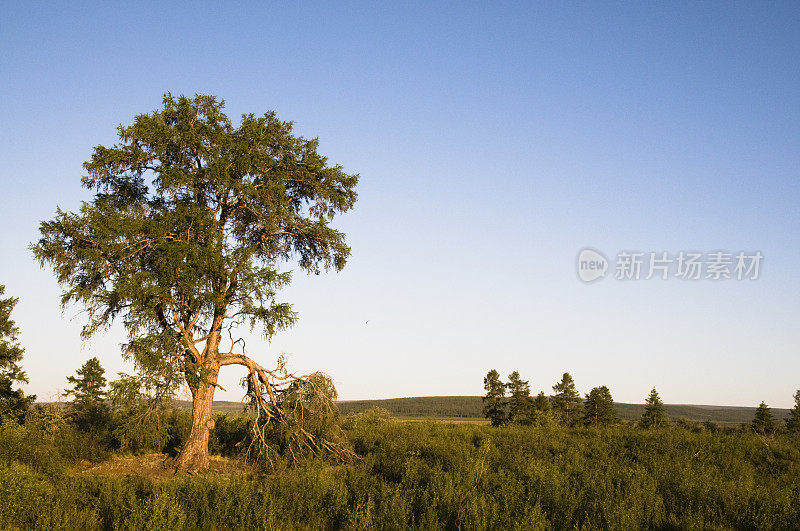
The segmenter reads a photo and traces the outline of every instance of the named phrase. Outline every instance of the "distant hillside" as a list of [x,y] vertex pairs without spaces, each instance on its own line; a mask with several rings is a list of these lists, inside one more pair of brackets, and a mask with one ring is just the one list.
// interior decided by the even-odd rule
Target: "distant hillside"
[[[342,414],[347,415],[361,412],[376,407],[387,409],[395,417],[408,418],[483,419],[481,396],[432,396],[370,400],[339,401],[338,405]],[[752,420],[756,407],[700,405],[665,404],[665,410],[669,418],[676,420],[682,418],[695,422],[713,421],[719,423],[747,423]],[[644,408],[643,404],[615,403],[617,414],[623,420],[634,421],[639,419]],[[226,401],[214,401],[214,409],[223,412],[240,412],[244,410],[244,404],[240,402]],[[772,411],[776,419],[782,420],[788,416],[789,410],[773,408]],[[191,409],[191,401],[175,401],[178,407]]]
[[[360,412],[375,407],[383,407],[398,417],[482,418],[482,401],[480,396],[441,396],[439,397],[423,397],[345,401],[339,402],[340,411],[345,415]],[[756,407],[666,404],[665,409],[668,416],[673,419],[683,418],[693,421],[711,421],[723,423],[742,423],[752,421]],[[638,420],[644,408],[644,404],[615,403],[615,407],[620,418],[631,421]],[[787,409],[771,409],[777,419],[782,419],[789,415]]]

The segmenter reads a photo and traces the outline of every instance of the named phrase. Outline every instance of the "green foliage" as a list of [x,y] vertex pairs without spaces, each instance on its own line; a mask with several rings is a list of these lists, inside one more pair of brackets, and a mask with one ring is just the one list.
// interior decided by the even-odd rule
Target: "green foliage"
[[514,423],[526,425],[532,423],[534,419],[533,399],[530,396],[530,388],[529,381],[522,380],[518,372],[514,371],[509,376],[509,382],[506,386],[510,392],[509,405],[508,421]]
[[[9,298],[0,298],[0,424],[5,419],[20,420],[35,399],[35,396],[26,396],[20,388],[14,390],[13,386],[22,383],[28,383],[27,377],[19,365],[22,359],[24,350],[20,345],[17,338],[19,331],[11,317],[11,313],[19,300],[10,296]],[[0,297],[5,293],[5,286],[0,284]]]
[[349,253],[343,234],[328,226],[334,214],[350,210],[356,199],[357,176],[348,175],[317,153],[318,142],[292,136],[292,123],[279,121],[271,111],[260,117],[246,114],[236,128],[223,112],[224,103],[212,96],[176,97],[165,95],[162,110],[136,116],[133,126],[119,127],[120,143],[112,147],[98,146],[85,166],[84,187],[96,192],[93,202],[83,204],[78,214],[58,211],[55,220],[41,223],[42,238],[32,249],[42,263],[51,264],[64,288],[63,303],[74,301],[87,305],[90,318],[83,332],[89,335],[121,313],[132,337],[128,352],[142,364],[148,361],[141,351],[157,344],[161,359],[182,351],[178,344],[190,335],[197,338],[221,329],[214,319],[228,309],[270,334],[293,323],[295,316],[288,305],[274,302],[275,289],[288,283],[289,276],[276,271],[276,262],[298,255],[300,268],[318,273],[320,266],[342,268]]
[[762,401],[757,409],[751,424],[753,431],[762,435],[772,435],[776,430],[777,426],[771,411],[765,402]]
[[647,398],[644,411],[639,421],[639,426],[646,429],[653,428],[657,428],[662,426],[666,423],[666,419],[664,411],[664,405],[658,393],[655,388],[653,388]]
[[570,374],[565,372],[562,377],[562,380],[553,386],[553,390],[555,393],[552,397],[552,405],[554,409],[566,425],[570,426],[576,423],[580,417],[582,406],[582,401],[580,395],[576,389],[574,381]]
[[346,438],[341,427],[342,421],[334,400],[338,397],[331,378],[321,373],[314,373],[306,379],[295,381],[273,401],[276,406],[275,412],[280,415],[279,422],[273,422],[263,416],[263,412],[256,408],[257,419],[255,421],[253,439],[258,442],[263,440],[264,444],[254,445],[255,455],[273,463],[273,455],[286,457],[288,461],[295,463],[314,457],[324,457],[332,454],[345,460],[349,458]]
[[605,386],[593,388],[586,396],[586,400],[584,406],[584,424],[595,427],[606,426],[616,421],[617,417],[614,407],[613,400],[609,389]]
[[483,399],[484,404],[483,411],[484,416],[490,420],[492,426],[499,426],[505,424],[508,419],[507,403],[505,397],[506,386],[500,379],[500,375],[495,369],[489,371],[484,379],[484,388],[487,392]]
[[396,421],[377,411],[348,420],[348,433],[362,459],[348,466],[331,466],[315,459],[271,475],[179,476],[158,481],[137,477],[98,477],[82,474],[54,475],[16,460],[0,460],[0,527],[15,529],[44,528],[99,529],[665,529],[792,529],[800,519],[800,507],[797,503],[797,479],[800,475],[800,451],[793,436],[778,435],[767,445],[753,433],[694,432],[674,427],[648,431],[620,425],[597,429],[511,425],[500,431],[483,425]]
[[111,389],[109,395],[114,408],[114,423],[113,434],[122,449],[136,452],[159,451],[170,441],[170,425],[165,420],[165,410],[174,391],[175,381],[167,381],[147,373],[134,376],[119,372],[119,378],[110,384]]
[[790,411],[789,416],[786,420],[786,424],[787,430],[791,433],[800,433],[800,389],[794,394],[794,407]]

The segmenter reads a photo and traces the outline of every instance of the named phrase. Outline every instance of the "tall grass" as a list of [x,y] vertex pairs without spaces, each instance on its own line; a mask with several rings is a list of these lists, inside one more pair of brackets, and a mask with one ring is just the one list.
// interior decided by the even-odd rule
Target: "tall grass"
[[[768,440],[749,433],[731,433],[675,427],[645,432],[625,425],[605,429],[511,426],[498,429],[480,425],[394,421],[374,412],[353,417],[345,426],[360,461],[347,467],[313,460],[296,467],[255,476],[179,476],[162,482],[139,477],[97,477],[72,475],[64,464],[76,458],[55,450],[55,463],[26,459],[20,452],[36,445],[19,434],[30,427],[0,428],[0,527],[21,529],[54,527],[98,529],[551,529],[578,528],[628,529],[643,528],[672,529],[793,529],[800,525],[800,441],[785,434]],[[223,427],[211,445],[222,453],[236,453],[235,441],[247,423],[232,416],[217,425]],[[2,450],[11,441],[16,453]]]

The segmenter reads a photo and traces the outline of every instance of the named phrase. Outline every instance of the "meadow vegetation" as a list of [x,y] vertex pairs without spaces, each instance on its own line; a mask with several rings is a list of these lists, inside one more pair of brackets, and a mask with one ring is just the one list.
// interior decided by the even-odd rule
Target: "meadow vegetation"
[[[358,460],[343,465],[313,457],[290,465],[289,460],[243,464],[250,420],[246,415],[217,413],[209,447],[221,467],[193,475],[151,471],[181,445],[191,428],[191,413],[181,409],[164,409],[155,414],[168,436],[161,446],[145,445],[123,451],[112,433],[122,420],[111,416],[102,436],[85,432],[66,416],[63,409],[53,406],[30,409],[23,422],[4,422],[0,428],[0,521],[2,528],[171,529],[261,528],[266,529],[354,529],[443,528],[460,529],[661,528],[795,528],[800,519],[800,437],[788,432],[764,436],[744,426],[736,430],[710,430],[700,424],[669,425],[654,430],[624,424],[568,427],[555,422],[527,425],[456,424],[438,421],[409,422],[393,419],[386,410],[376,409],[346,417],[343,426]],[[115,466],[123,460],[132,466]]]

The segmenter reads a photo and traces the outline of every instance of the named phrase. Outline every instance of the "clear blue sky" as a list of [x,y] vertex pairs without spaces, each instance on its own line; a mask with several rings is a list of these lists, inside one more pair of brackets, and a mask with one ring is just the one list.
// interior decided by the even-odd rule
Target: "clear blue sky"
[[[39,222],[90,197],[78,182],[93,146],[115,142],[115,126],[159,107],[162,93],[212,93],[226,100],[229,116],[274,110],[305,136],[319,136],[323,153],[361,177],[358,206],[337,225],[348,233],[354,256],[343,273],[316,277],[298,275],[283,295],[302,314],[300,323],[268,344],[251,338],[248,351],[266,363],[284,351],[294,368],[329,371],[344,399],[482,393],[482,378],[489,369],[519,370],[536,392],[549,389],[565,370],[572,373],[581,392],[607,384],[618,401],[640,402],[654,385],[666,402],[788,406],[800,383],[800,10],[798,3],[463,3],[292,3],[292,7],[254,3],[102,3],[86,5],[2,1],[0,21],[0,250],[0,281],[20,302],[14,316],[21,327],[31,391],[50,400],[84,359],[97,355],[111,374],[128,369],[119,359],[119,329],[82,345],[78,335],[82,320],[78,307],[61,312],[54,275],[35,264],[27,245],[37,239]],[[765,256],[760,279],[754,282],[604,281],[585,286],[575,278],[575,256],[586,245],[613,255],[618,251],[760,250]],[[236,369],[227,369],[219,399],[241,398]]]

